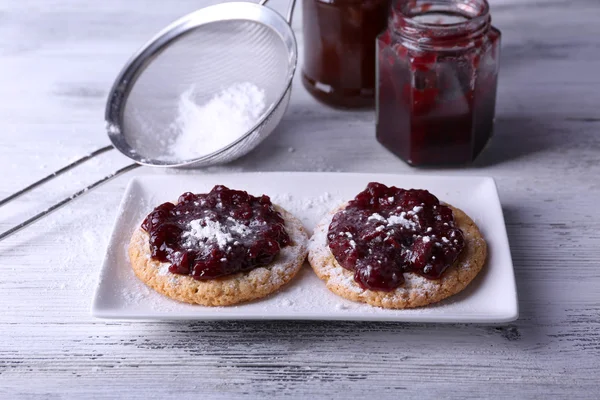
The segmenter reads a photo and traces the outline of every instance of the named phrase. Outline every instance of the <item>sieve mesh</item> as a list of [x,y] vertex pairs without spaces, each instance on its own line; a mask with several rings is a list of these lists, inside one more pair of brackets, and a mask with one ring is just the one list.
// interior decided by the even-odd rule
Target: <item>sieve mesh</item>
[[235,83],[249,82],[264,90],[266,106],[263,116],[264,121],[234,146],[197,161],[194,165],[222,163],[241,156],[251,150],[273,130],[284,114],[290,95],[290,82],[294,72],[296,59],[295,42],[291,48],[289,40],[278,30],[260,20],[228,19],[201,24],[176,37],[161,48],[140,67],[127,94],[123,100],[120,127],[121,135],[132,153],[137,153],[142,162],[153,163],[156,159],[161,164],[179,163],[186,160],[180,160],[164,150],[174,138],[173,123],[177,117],[180,95],[194,86],[196,104],[206,103],[217,93]]

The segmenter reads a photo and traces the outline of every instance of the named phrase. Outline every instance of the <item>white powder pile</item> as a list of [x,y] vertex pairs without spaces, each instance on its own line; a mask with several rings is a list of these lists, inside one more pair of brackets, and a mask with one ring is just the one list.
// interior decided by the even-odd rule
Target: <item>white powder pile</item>
[[[369,221],[373,220],[383,222],[388,227],[392,227],[398,225],[408,229],[413,229],[417,226],[417,222],[413,219],[416,215],[423,207],[415,207],[413,211],[405,212],[404,211],[397,215],[390,215],[387,219],[379,214],[378,213],[374,213],[368,217]],[[377,232],[383,230],[383,225],[376,227]]]
[[388,227],[396,225],[399,225],[405,228],[410,229],[416,227],[417,223],[411,219],[405,217],[408,215],[404,212],[402,212],[398,215],[390,215],[388,218]]
[[167,144],[166,152],[172,157],[181,160],[190,159],[209,154],[226,146],[242,136],[256,124],[266,108],[266,98],[264,90],[249,82],[235,84],[224,89],[203,105],[198,105],[195,101],[197,94],[195,87],[191,87],[181,95],[178,108],[178,115],[171,127],[175,138],[172,142]]
[[233,223],[230,225],[224,225],[217,221],[213,221],[207,218],[192,220],[189,224],[189,229],[183,233],[183,237],[186,238],[185,247],[194,247],[203,246],[206,241],[215,241],[221,250],[230,249],[230,245],[235,243],[235,239],[231,232],[238,233],[241,237],[251,235],[252,231],[248,226],[241,224],[233,218],[230,217],[227,219]]

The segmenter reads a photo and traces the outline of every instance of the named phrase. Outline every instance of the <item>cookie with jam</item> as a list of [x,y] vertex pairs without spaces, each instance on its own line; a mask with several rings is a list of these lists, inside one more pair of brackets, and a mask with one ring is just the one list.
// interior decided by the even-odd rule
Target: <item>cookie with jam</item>
[[129,246],[129,256],[135,274],[147,285],[162,294],[179,301],[210,306],[225,306],[258,299],[273,293],[290,281],[298,273],[307,255],[307,235],[300,221],[284,209],[271,203],[269,196],[255,197],[244,191],[233,190],[219,184],[206,194],[183,193],[175,203],[164,203],[155,208],[133,234]]
[[475,223],[462,211],[450,205],[441,203],[434,195],[425,190],[407,190],[372,182],[352,200],[323,219],[316,229],[309,243],[309,261],[313,269],[331,291],[347,299],[385,308],[410,308],[424,306],[438,302],[463,290],[483,268],[487,255],[487,245]]

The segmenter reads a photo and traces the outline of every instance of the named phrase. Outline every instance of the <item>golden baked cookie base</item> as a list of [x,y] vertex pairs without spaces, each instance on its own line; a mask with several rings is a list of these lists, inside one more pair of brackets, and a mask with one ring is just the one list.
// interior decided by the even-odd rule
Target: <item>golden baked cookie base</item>
[[360,287],[354,279],[353,272],[347,270],[339,265],[329,248],[327,240],[327,232],[333,216],[339,209],[333,211],[318,224],[309,243],[309,252],[308,259],[315,273],[325,282],[328,289],[334,293],[347,299],[385,308],[398,309],[420,307],[435,303],[460,292],[471,282],[484,266],[487,255],[487,245],[475,223],[461,210],[448,205],[453,211],[456,224],[463,232],[465,239],[465,249],[455,264],[446,270],[439,280],[429,280],[414,273],[404,273],[405,282],[395,290],[390,292],[367,290]]
[[281,207],[275,206],[276,210],[281,214],[285,221],[285,227],[290,237],[292,244],[283,248],[274,262],[270,266],[256,268],[250,271],[211,280],[202,281],[196,280],[188,276],[174,274],[168,271],[169,263],[164,263],[151,259],[150,255],[149,236],[143,229],[139,228],[133,233],[129,246],[128,252],[132,267],[137,277],[154,290],[173,299],[183,302],[208,306],[224,306],[236,304],[262,298],[276,291],[293,279],[302,267],[307,254],[307,235],[300,221]]

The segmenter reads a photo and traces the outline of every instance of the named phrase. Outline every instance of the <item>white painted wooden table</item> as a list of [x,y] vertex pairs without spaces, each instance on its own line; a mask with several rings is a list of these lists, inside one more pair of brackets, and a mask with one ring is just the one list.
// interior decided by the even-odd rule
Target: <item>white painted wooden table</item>
[[[0,243],[0,399],[50,398],[265,398],[269,397],[326,398],[444,398],[598,398],[600,369],[600,50],[600,3],[596,0],[567,1],[499,0],[492,3],[495,24],[504,32],[496,134],[487,152],[470,168],[450,171],[462,175],[490,175],[497,178],[515,264],[521,312],[520,320],[507,326],[425,325],[391,323],[265,322],[169,323],[107,322],[91,318],[89,308],[100,264],[120,198],[129,177],[137,174],[177,172],[140,169],[97,189],[31,228]],[[103,0],[0,0],[0,198],[75,158],[107,143],[103,120],[104,101],[113,79],[129,55],[151,35],[173,19],[206,3],[201,0]],[[374,140],[373,112],[340,112],[318,105],[296,81],[290,108],[279,130],[250,155],[229,166],[209,169],[210,174],[225,171],[346,171],[419,173],[391,155]],[[0,210],[1,231],[129,161],[115,151]],[[300,14],[294,23],[301,46]]]

